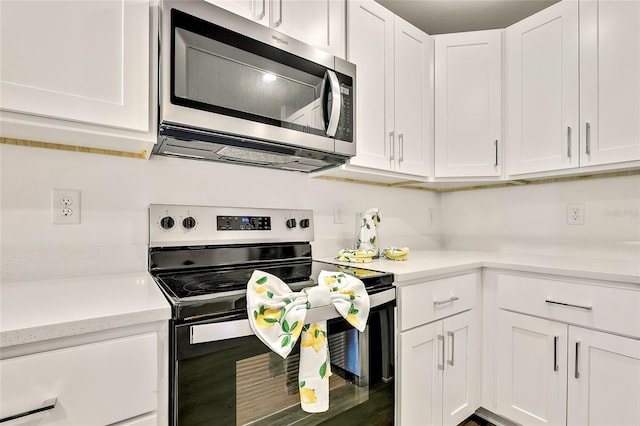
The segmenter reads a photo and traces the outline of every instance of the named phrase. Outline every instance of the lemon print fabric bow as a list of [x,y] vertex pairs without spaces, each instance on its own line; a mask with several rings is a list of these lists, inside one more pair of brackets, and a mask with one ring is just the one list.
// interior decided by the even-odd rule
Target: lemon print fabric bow
[[307,310],[315,308],[330,305],[357,330],[364,331],[370,310],[370,303],[364,284],[358,278],[339,272],[322,271],[318,278],[318,285],[306,288],[299,292],[293,292],[279,277],[255,269],[247,285],[247,311],[251,328],[259,339],[273,351],[286,358],[300,339],[300,357],[298,379],[301,407],[305,412],[314,413],[327,411],[329,407],[329,378],[331,374],[326,321],[320,321],[309,323],[305,321]]

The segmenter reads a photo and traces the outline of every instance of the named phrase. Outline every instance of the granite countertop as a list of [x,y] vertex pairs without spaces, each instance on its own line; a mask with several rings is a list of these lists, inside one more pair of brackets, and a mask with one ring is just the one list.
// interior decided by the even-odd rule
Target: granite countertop
[[385,259],[378,259],[368,263],[352,263],[338,262],[332,258],[321,258],[316,260],[330,263],[362,267],[360,268],[394,273],[396,285],[401,285],[421,279],[426,279],[439,275],[464,272],[471,269],[484,267],[509,270],[550,274],[570,277],[612,281],[636,284],[640,284],[640,259],[598,259],[585,257],[581,258],[565,256],[550,256],[526,254],[509,254],[496,252],[472,251],[422,250],[410,251],[407,261],[396,261]]
[[5,282],[0,284],[0,348],[144,323],[170,319],[171,313],[170,305],[148,272],[144,272],[33,281]]

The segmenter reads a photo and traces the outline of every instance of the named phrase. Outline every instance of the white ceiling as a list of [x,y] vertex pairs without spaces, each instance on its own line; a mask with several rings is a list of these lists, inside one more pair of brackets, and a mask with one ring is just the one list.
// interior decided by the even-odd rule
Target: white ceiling
[[504,28],[557,2],[559,0],[375,0],[379,3],[406,20],[431,35],[446,33]]

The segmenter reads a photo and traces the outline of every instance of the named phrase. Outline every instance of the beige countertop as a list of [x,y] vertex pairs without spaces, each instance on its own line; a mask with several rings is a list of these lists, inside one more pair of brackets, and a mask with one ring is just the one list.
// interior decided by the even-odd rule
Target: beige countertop
[[5,347],[133,325],[169,319],[171,315],[170,305],[150,275],[146,272],[32,281],[6,282],[0,283],[0,347]]
[[422,250],[410,251],[407,261],[394,261],[386,259],[380,259],[374,260],[370,263],[352,263],[338,262],[332,258],[320,258],[316,260],[332,263],[359,267],[374,270],[394,273],[396,285],[445,274],[456,273],[482,267],[558,275],[576,278],[613,281],[636,284],[640,284],[640,258],[636,259],[598,259],[585,257],[551,256],[524,254],[509,254],[496,252],[472,251]]

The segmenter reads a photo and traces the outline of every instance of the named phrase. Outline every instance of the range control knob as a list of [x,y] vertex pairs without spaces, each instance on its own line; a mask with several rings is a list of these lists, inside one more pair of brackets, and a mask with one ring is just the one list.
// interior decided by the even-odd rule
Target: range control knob
[[175,220],[170,216],[166,216],[162,218],[161,217],[159,224],[161,228],[165,230],[169,230],[173,228],[175,225]]
[[309,219],[301,219],[300,222],[300,227],[303,228],[308,228],[310,224],[310,223]]
[[297,226],[296,222],[297,221],[293,218],[286,220],[286,226],[291,229],[291,228],[295,228]]
[[185,230],[189,230],[193,229],[196,225],[196,219],[190,216],[185,218],[182,221],[182,226]]

